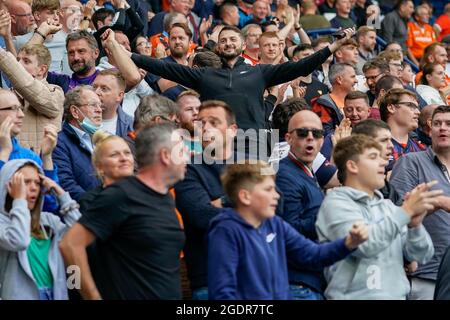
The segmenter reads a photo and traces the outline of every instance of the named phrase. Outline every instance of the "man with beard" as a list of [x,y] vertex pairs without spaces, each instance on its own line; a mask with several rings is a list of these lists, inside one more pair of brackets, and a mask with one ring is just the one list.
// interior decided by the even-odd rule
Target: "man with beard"
[[[201,100],[215,99],[223,101],[230,105],[236,116],[238,127],[244,130],[253,129],[260,137],[256,140],[262,142],[260,150],[264,150],[267,141],[263,131],[267,126],[263,95],[265,89],[293,80],[300,76],[306,76],[319,66],[348,39],[353,35],[353,29],[344,30],[346,36],[342,39],[336,41],[318,52],[295,63],[289,62],[276,65],[263,65],[251,66],[246,64],[240,55],[245,47],[243,36],[239,29],[231,26],[225,26],[220,33],[217,47],[219,55],[224,61],[221,69],[205,68],[195,69],[177,64],[163,62],[156,59],[135,54],[131,55],[132,60],[139,66],[148,71],[193,89],[200,93]],[[251,142],[256,142],[252,136]]]
[[365,63],[369,60],[375,57],[374,51],[376,44],[376,31],[372,28],[367,26],[363,26],[358,29],[356,37],[358,45],[358,61],[356,65],[356,70],[358,75],[364,74],[362,70]]
[[245,49],[242,53],[242,56],[247,60],[253,65],[258,64],[259,58],[259,39],[262,33],[261,25],[253,24],[248,24],[242,29],[242,33],[244,38],[245,44]]
[[99,54],[98,45],[96,39],[88,32],[84,30],[80,30],[69,34],[66,40],[66,47],[68,54],[68,61],[70,68],[73,72],[71,76],[49,72],[47,79],[48,83],[59,85],[65,93],[79,85],[91,85],[98,73],[94,66]]
[[23,1],[10,1],[8,6],[8,10],[11,16],[11,34],[14,36],[18,36],[26,34],[33,31],[34,23],[35,23],[33,15],[31,11],[31,7],[27,2]]
[[189,137],[185,137],[184,141],[188,148],[191,154],[197,154],[202,152],[202,147],[198,137],[195,136],[195,128],[194,126],[198,116],[199,110],[201,103],[199,99],[199,94],[192,90],[188,90],[181,93],[178,97],[176,101],[179,107],[178,116],[179,123],[181,128],[188,130],[190,135]]
[[[176,63],[187,66],[188,62],[187,56],[192,38],[192,33],[186,24],[180,23],[174,23],[169,31],[169,41],[170,55],[162,60],[171,63]],[[161,94],[175,101],[179,94],[186,89],[172,81],[157,76],[153,79],[156,83],[154,87],[159,88]]]

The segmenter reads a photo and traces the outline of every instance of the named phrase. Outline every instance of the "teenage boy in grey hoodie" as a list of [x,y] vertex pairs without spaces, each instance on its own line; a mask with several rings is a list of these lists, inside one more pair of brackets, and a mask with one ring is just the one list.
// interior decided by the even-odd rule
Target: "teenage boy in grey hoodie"
[[427,262],[433,255],[434,251],[431,239],[421,222],[429,210],[433,210],[438,203],[438,196],[442,194],[442,190],[428,191],[435,182],[420,185],[407,194],[401,207],[397,207],[389,200],[385,200],[378,190],[383,187],[386,161],[381,154],[381,146],[374,140],[364,135],[354,135],[338,142],[334,152],[334,160],[338,170],[338,177],[344,186],[333,190],[326,197],[319,211],[316,224],[319,241],[332,241],[343,236],[351,225],[358,221],[364,221],[369,227],[369,240],[360,245],[357,250],[345,259],[326,269],[325,274],[328,284],[325,295],[328,299],[405,299],[411,289],[403,267],[403,255],[410,261]]
[[[0,299],[11,300],[68,300],[65,266],[58,245],[63,234],[80,216],[77,203],[70,198],[69,194],[60,187],[52,180],[44,176],[43,171],[36,162],[27,159],[9,160],[2,168],[0,172]],[[43,194],[52,189],[56,194],[60,203],[60,215],[64,217],[65,224],[57,215],[46,212],[42,212]]]

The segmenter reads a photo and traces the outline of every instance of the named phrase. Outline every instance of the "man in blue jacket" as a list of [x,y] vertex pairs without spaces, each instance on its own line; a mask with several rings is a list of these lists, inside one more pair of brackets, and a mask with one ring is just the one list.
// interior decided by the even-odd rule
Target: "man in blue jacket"
[[[276,179],[276,183],[283,196],[283,206],[278,208],[277,213],[296,230],[306,238],[317,241],[317,236],[315,228],[316,217],[324,197],[323,193],[313,171],[313,163],[323,144],[323,128],[319,117],[311,111],[303,110],[296,113],[289,122],[288,131],[285,136],[290,148],[288,156],[280,161],[279,168]],[[299,269],[290,263],[289,268],[290,293],[294,299],[323,299],[322,293],[325,285],[322,274],[322,269]]]
[[87,191],[96,187],[99,185],[99,181],[96,177],[95,171],[92,165],[91,157],[93,148],[91,137],[102,124],[102,114],[101,101],[91,86],[80,85],[66,94],[64,105],[64,116],[65,120],[62,127],[62,131],[58,135],[58,140],[57,145],[53,153],[53,158],[58,167],[58,175],[61,182],[61,186],[71,195],[72,199],[77,200]]

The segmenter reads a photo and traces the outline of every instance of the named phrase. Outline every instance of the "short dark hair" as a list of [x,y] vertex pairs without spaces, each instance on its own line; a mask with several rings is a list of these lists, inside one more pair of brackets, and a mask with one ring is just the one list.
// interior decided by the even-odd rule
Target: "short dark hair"
[[422,68],[422,76],[420,80],[421,84],[425,85],[429,85],[429,83],[426,77],[427,75],[431,75],[436,67],[440,64],[436,63],[425,63]]
[[84,40],[88,43],[89,47],[93,50],[95,50],[99,48],[98,43],[94,36],[92,34],[85,30],[80,30],[69,33],[66,38],[66,50],[70,41]]
[[443,113],[450,113],[450,105],[441,105],[437,107],[434,111],[432,115],[432,117],[431,119],[433,120],[436,114]]
[[290,98],[277,105],[274,110],[272,116],[272,129],[279,129],[279,137],[282,137],[284,140],[284,137],[287,132],[290,119],[298,112],[304,110],[311,110],[311,108],[303,98]]
[[377,82],[375,86],[375,96],[378,97],[382,89],[386,91],[390,90],[394,85],[396,83],[403,85],[402,81],[397,77],[392,75],[384,75],[384,76],[380,78]]
[[379,130],[381,129],[385,129],[390,131],[390,127],[387,124],[387,123],[381,120],[375,119],[366,119],[354,125],[352,129],[352,134],[356,134],[365,135],[374,138],[377,136]]
[[332,42],[331,38],[328,36],[321,36],[323,37],[319,37],[313,40],[311,44],[314,49],[319,45],[322,43],[326,43],[331,44]]
[[108,17],[114,17],[115,13],[112,9],[106,8],[101,8],[99,9],[93,13],[92,18],[92,22],[96,30],[98,30],[98,23],[99,21],[104,22],[104,20]]
[[363,154],[365,150],[372,148],[379,150],[381,152],[382,149],[379,143],[369,136],[357,134],[341,139],[337,144],[334,150],[333,155],[334,162],[338,170],[338,180],[342,183],[344,183],[347,177],[347,169],[346,165],[349,160],[357,161],[359,160],[359,156]]
[[356,90],[348,93],[345,97],[344,102],[348,100],[351,100],[364,99],[367,105],[369,105],[369,100],[367,94],[363,92]]
[[313,48],[311,44],[306,43],[302,43],[302,44],[297,45],[293,51],[292,56],[294,56],[298,53],[307,50],[313,50]]
[[234,124],[236,124],[236,117],[233,111],[230,106],[226,103],[222,101],[218,100],[209,100],[202,102],[202,103],[199,109],[199,113],[203,110],[213,108],[223,108],[226,114],[226,118],[228,126]]
[[183,29],[187,36],[188,36],[189,40],[192,39],[193,34],[192,33],[192,32],[186,24],[182,23],[174,23],[170,28],[169,32],[169,36],[170,38],[171,31],[175,28],[177,27]]
[[194,66],[201,67],[208,67],[217,68],[217,69],[222,67],[222,63],[220,58],[218,55],[211,51],[203,51],[205,52],[200,52],[196,53],[192,61],[192,65]]
[[363,70],[362,68],[363,73],[364,73],[371,69],[379,69],[381,73],[385,74],[389,72],[390,68],[389,69],[389,64],[383,59],[379,59],[375,58],[368,61],[363,65]]
[[417,101],[417,95],[413,92],[406,89],[401,88],[394,88],[389,90],[388,90],[386,94],[383,98],[381,102],[379,107],[381,120],[387,122],[389,115],[389,111],[387,110],[387,106],[390,105],[394,105],[398,103],[403,95],[408,95],[414,97]]
[[219,37],[218,37],[220,40],[220,35],[225,31],[233,31],[239,35],[242,41],[245,41],[242,31],[238,28],[234,26],[227,25],[223,27],[219,33]]

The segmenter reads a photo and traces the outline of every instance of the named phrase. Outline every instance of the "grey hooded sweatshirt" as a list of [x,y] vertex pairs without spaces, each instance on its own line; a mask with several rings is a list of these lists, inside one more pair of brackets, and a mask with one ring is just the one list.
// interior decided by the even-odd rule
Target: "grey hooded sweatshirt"
[[[0,298],[10,300],[39,300],[39,292],[28,261],[27,248],[31,240],[31,215],[26,200],[22,199],[13,200],[11,211],[6,212],[5,205],[7,194],[7,185],[15,172],[29,162],[40,168],[34,161],[26,159],[8,161],[2,168],[0,172]],[[41,227],[47,226],[51,230],[52,238],[48,262],[53,278],[53,292],[55,300],[68,300],[65,266],[58,247],[61,239],[66,230],[79,219],[80,215],[77,204],[67,192],[58,198],[60,203],[60,212],[64,217],[65,223],[57,216],[51,213],[42,212],[40,217]],[[41,207],[43,202],[41,194],[37,205]],[[42,168],[38,170],[43,174]]]
[[422,225],[415,228],[408,228],[407,224],[411,221],[409,217],[401,207],[396,206],[389,200],[385,200],[379,191],[375,191],[375,195],[371,198],[367,193],[348,187],[341,187],[332,190],[325,198],[319,211],[316,223],[316,227],[320,242],[332,241],[345,236],[357,221],[364,221],[369,226],[369,236],[367,241],[363,243],[350,255],[325,270],[325,275],[328,285],[324,295],[329,299],[381,299],[396,300],[405,299],[411,289],[405,273],[403,259],[404,255],[409,261],[416,261],[420,264],[430,260],[434,253],[434,249],[430,236]]

